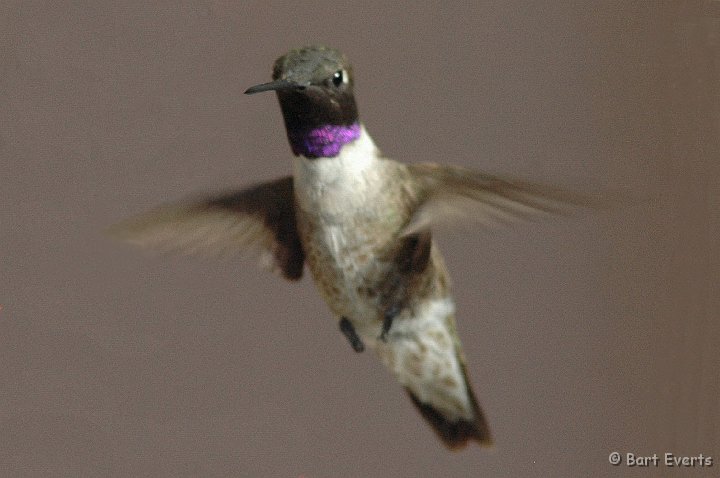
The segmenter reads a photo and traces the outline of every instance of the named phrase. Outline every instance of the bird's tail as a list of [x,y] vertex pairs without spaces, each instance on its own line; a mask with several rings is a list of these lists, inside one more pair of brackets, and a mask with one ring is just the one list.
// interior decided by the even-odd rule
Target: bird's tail
[[439,437],[448,448],[455,450],[463,449],[469,441],[476,441],[480,446],[487,447],[493,446],[493,441],[488,423],[480,407],[469,382],[463,361],[460,357],[457,357],[461,369],[465,387],[472,411],[472,418],[468,419],[462,418],[452,418],[433,406],[432,403],[424,402],[408,387],[405,388],[413,403],[422,415],[433,428]]
[[458,337],[454,316],[454,305],[451,298],[429,299],[415,305],[413,314],[393,321],[388,340],[371,342],[382,361],[397,377],[422,415],[430,424],[447,447],[451,449],[462,449],[471,440],[483,446],[492,446],[492,440],[489,427],[468,380],[461,343]]

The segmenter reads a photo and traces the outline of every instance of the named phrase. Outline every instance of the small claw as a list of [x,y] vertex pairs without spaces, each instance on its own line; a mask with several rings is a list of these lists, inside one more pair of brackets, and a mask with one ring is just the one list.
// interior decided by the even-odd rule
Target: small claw
[[339,324],[341,332],[345,335],[351,346],[355,352],[359,353],[364,351],[364,345],[362,341],[355,331],[354,327],[350,321],[346,317],[342,317]]
[[379,338],[384,342],[387,342],[387,336],[391,328],[394,318],[399,314],[400,310],[398,306],[393,306],[386,310],[384,314],[384,318],[382,326],[382,330]]

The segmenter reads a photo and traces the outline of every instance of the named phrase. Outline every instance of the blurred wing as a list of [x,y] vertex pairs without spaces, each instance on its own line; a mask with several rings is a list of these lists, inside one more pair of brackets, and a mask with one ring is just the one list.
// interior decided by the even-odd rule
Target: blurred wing
[[465,169],[428,163],[407,166],[419,186],[416,209],[402,234],[409,235],[443,223],[465,221],[472,219],[488,224],[521,220],[544,214],[560,214],[568,211],[571,206],[590,206],[589,199],[579,194],[527,182],[510,180]]
[[292,176],[280,179],[244,190],[213,198],[161,207],[153,211],[131,218],[113,226],[108,231],[112,236],[137,246],[162,250],[179,250],[191,253],[200,252],[222,254],[252,251],[270,258],[270,264],[279,270],[286,279],[295,280],[302,276],[304,255],[295,222],[293,183]]

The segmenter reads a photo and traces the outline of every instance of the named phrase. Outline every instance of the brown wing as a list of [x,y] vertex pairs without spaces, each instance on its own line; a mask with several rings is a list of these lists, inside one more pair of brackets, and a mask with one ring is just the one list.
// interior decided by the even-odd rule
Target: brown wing
[[412,175],[419,185],[416,209],[404,231],[405,235],[416,233],[439,223],[472,219],[485,223],[505,222],[528,218],[541,214],[555,214],[568,211],[570,206],[590,206],[592,201],[582,195],[547,186],[521,181],[511,180],[472,171],[463,168],[432,164],[407,165]]
[[242,191],[205,199],[161,207],[145,214],[129,219],[111,227],[108,232],[119,239],[138,246],[163,250],[180,250],[188,252],[235,253],[246,251],[255,251],[271,257],[271,262],[287,279],[296,280],[303,275],[304,255],[295,223],[293,177],[286,177],[275,181],[258,185]]

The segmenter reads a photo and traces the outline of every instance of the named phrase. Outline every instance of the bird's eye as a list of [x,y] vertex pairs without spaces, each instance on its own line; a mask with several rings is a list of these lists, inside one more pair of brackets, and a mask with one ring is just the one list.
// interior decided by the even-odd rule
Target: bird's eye
[[342,84],[346,82],[346,75],[344,71],[345,70],[337,70],[339,71],[335,72],[332,78],[332,82],[334,86],[338,87],[342,85]]

